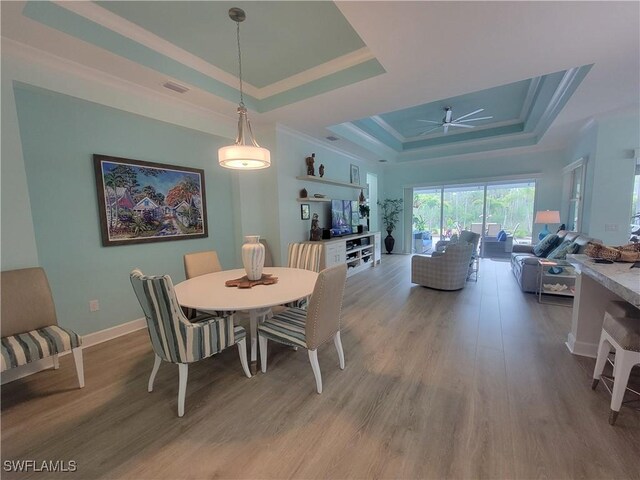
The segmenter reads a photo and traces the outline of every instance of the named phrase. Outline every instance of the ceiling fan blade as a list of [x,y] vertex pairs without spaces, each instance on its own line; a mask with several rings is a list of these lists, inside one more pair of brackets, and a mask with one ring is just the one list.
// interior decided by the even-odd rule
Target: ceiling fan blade
[[416,136],[421,136],[426,135],[426,134],[439,129],[440,127],[441,126],[437,126],[419,134]]
[[453,123],[453,122],[447,125],[455,127],[471,128],[475,128],[474,127],[473,125],[469,125],[457,123]]
[[452,110],[453,109],[450,108],[446,109],[445,122],[446,123],[450,123],[451,121],[452,114]]
[[435,124],[442,125],[442,122],[433,121],[429,120],[423,120],[419,119],[416,121],[420,122],[431,123]]
[[459,121],[460,120],[471,116],[481,112],[485,109],[482,108],[475,111],[462,116],[457,118],[458,119],[453,120],[454,123]]
[[445,124],[444,127],[444,133],[447,134],[448,132],[449,124]]
[[487,116],[485,117],[481,117],[470,119],[468,119],[460,121],[455,121],[458,123],[463,123],[475,121],[488,119],[492,119],[494,117],[492,116]]

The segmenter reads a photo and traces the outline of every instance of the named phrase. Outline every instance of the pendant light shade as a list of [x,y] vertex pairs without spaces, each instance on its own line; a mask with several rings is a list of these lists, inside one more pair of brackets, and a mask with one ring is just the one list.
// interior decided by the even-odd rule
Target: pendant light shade
[[240,37],[240,22],[244,21],[246,17],[245,12],[241,9],[232,7],[229,11],[229,16],[237,25],[237,37],[240,91],[240,103],[237,110],[239,116],[238,125],[238,133],[236,139],[235,144],[223,147],[218,150],[218,161],[221,166],[229,169],[246,170],[251,170],[268,168],[271,163],[269,150],[260,146],[254,138],[243,99],[242,66],[241,60]]
[[246,169],[261,169],[270,167],[270,151],[265,148],[246,145],[231,145],[223,147],[218,150],[219,164],[226,168],[243,170]]

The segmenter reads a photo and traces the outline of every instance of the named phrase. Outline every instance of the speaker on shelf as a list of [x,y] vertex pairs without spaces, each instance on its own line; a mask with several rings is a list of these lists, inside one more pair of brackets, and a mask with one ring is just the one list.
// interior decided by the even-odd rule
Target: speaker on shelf
[[322,232],[322,239],[330,239],[331,237],[331,231],[332,230],[324,228]]
[[357,228],[357,232],[358,234],[362,234],[363,232],[363,225],[358,225]]

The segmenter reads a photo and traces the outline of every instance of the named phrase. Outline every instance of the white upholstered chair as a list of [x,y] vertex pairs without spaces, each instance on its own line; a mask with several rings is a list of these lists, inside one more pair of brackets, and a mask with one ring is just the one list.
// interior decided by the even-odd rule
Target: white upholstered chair
[[322,394],[322,379],[317,354],[318,347],[333,339],[338,354],[340,368],[345,369],[345,362],[340,333],[340,318],[345,285],[347,268],[346,263],[323,270],[318,277],[308,307],[307,311],[297,308],[290,308],[274,316],[258,326],[262,372],[266,374],[267,366],[267,348],[269,340],[296,347],[302,347],[308,350],[309,357],[316,383],[317,392]]

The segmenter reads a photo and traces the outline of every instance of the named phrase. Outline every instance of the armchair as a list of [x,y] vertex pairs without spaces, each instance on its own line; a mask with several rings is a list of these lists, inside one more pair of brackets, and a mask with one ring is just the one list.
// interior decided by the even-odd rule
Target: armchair
[[148,391],[152,392],[156,374],[162,361],[178,364],[179,372],[178,417],[182,417],[184,413],[188,368],[188,364],[207,358],[237,343],[241,363],[246,377],[251,377],[248,367],[246,347],[246,333],[244,327],[233,325],[233,315],[218,317],[211,315],[198,316],[195,323],[189,322],[183,313],[177,300],[170,277],[166,275],[160,276],[145,276],[139,269],[131,271],[130,278],[135,293],[144,313],[152,346],[155,354],[155,360],[148,384]]
[[468,276],[474,250],[474,245],[467,242],[459,242],[448,246],[443,254],[430,257],[426,256],[414,255],[411,260],[411,282],[431,288],[442,290],[458,290],[464,287]]

